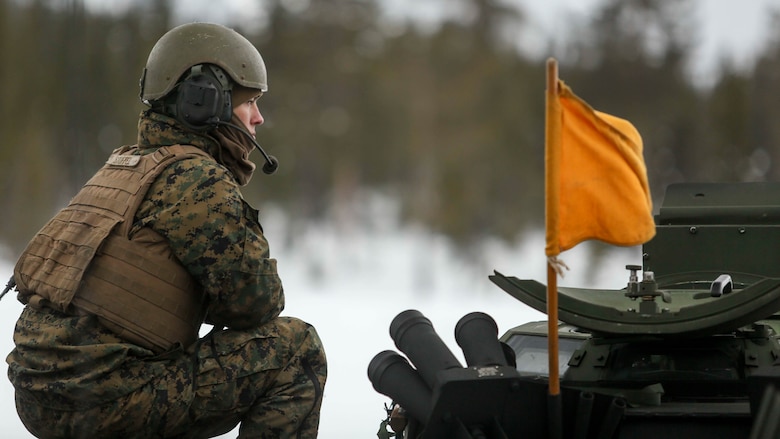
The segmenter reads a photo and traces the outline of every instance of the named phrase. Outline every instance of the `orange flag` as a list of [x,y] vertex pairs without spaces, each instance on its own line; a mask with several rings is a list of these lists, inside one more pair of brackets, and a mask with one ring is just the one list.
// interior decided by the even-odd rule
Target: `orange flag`
[[595,110],[571,91],[562,81],[557,80],[557,89],[552,94],[548,93],[546,163],[546,203],[547,207],[546,256],[555,256],[585,240],[596,239],[615,245],[630,246],[645,243],[655,235],[655,226],[652,215],[652,203],[642,151],[642,141],[638,132],[630,122]]

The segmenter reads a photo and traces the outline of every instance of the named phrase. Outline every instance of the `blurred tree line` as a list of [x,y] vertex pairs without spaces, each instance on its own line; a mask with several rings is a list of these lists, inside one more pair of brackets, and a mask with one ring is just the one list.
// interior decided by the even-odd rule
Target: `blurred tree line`
[[[265,0],[268,22],[254,27],[228,22],[258,46],[269,68],[270,91],[260,102],[267,124],[258,131],[258,141],[282,163],[273,178],[258,173],[244,192],[253,204],[275,203],[297,219],[318,219],[349,209],[368,189],[386,193],[401,201],[403,220],[421,223],[466,245],[489,235],[511,240],[530,227],[540,227],[543,219],[544,61],[524,56],[502,37],[504,30],[529,26],[522,11],[497,0],[462,0],[456,4],[472,13],[467,17],[446,20],[432,30],[403,23],[389,23],[380,13],[379,0]],[[36,230],[69,199],[118,145],[135,143],[136,118],[143,107],[138,98],[138,80],[152,44],[176,22],[170,0],[139,2],[121,14],[99,14],[87,9],[81,0],[0,0],[0,134],[0,204],[6,208],[0,219],[0,241],[19,252]],[[690,30],[694,28],[689,0],[605,0],[591,21],[570,26],[566,47],[556,47],[562,78],[595,108],[632,120],[642,134],[652,190],[657,203],[668,184],[681,181],[776,180],[780,175],[780,107],[780,31],[775,30],[755,65],[745,71],[723,62],[713,87],[700,87],[686,72],[696,46]]]

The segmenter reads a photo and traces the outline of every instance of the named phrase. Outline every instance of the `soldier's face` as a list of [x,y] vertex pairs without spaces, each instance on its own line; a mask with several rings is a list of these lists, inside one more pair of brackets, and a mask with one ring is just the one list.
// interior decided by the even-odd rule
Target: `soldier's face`
[[252,136],[256,136],[255,127],[264,123],[264,119],[258,107],[257,102],[261,95],[254,97],[247,101],[234,106],[233,112],[239,119],[247,130]]

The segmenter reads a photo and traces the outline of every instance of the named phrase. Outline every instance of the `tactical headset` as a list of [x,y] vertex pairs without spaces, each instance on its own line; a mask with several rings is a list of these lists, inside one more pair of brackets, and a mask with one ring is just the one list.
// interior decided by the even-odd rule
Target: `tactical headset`
[[223,70],[214,64],[200,64],[191,67],[188,75],[177,85],[177,94],[173,116],[186,125],[197,130],[202,130],[210,128],[221,122],[229,122],[232,117],[232,106],[231,97],[232,83]]
[[278,169],[278,161],[274,156],[268,155],[256,141],[251,134],[237,125],[230,123],[232,116],[232,82],[221,68],[212,64],[199,64],[191,67],[186,77],[180,81],[176,87],[175,102],[163,102],[163,112],[172,116],[189,128],[200,131],[208,130],[220,125],[229,125],[248,137],[255,145],[264,158],[266,162],[262,169],[265,174],[272,174]]

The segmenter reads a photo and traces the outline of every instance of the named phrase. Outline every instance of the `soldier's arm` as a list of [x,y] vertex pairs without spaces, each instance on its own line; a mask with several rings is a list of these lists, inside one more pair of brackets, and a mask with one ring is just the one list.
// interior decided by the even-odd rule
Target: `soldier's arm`
[[259,325],[277,316],[284,307],[283,287],[277,272],[275,259],[270,258],[268,244],[264,236],[255,211],[243,200],[238,186],[225,168],[207,159],[196,158],[179,161],[165,169],[151,187],[137,214],[138,226],[148,226],[167,238],[175,255],[200,284],[209,297],[208,322],[238,329]]

